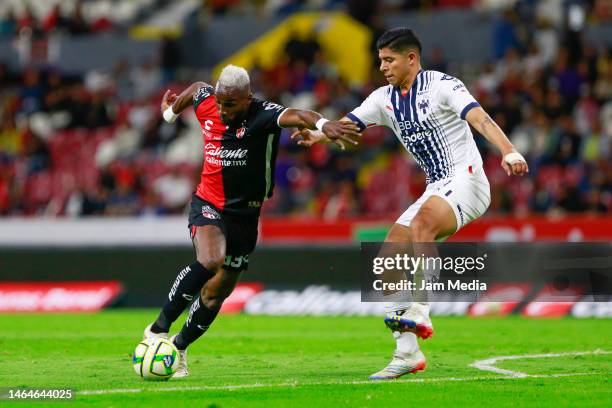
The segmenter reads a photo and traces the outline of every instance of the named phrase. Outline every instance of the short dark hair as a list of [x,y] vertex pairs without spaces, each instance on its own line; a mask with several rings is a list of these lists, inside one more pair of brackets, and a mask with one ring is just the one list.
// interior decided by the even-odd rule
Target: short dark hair
[[396,52],[402,52],[409,48],[417,48],[420,55],[421,54],[422,48],[421,44],[419,40],[411,29],[403,27],[399,27],[397,28],[389,29],[378,38],[376,45],[378,50],[387,47]]

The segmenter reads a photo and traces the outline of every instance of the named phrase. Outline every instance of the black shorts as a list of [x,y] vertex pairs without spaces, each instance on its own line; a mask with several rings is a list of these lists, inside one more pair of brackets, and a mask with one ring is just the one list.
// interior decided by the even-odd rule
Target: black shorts
[[226,240],[226,256],[224,265],[224,269],[238,272],[244,270],[248,269],[249,256],[254,250],[256,245],[258,234],[258,217],[250,215],[240,216],[223,214],[215,207],[195,194],[193,194],[191,204],[189,216],[189,225],[190,235],[193,240],[197,226],[214,225],[220,228],[224,235]]

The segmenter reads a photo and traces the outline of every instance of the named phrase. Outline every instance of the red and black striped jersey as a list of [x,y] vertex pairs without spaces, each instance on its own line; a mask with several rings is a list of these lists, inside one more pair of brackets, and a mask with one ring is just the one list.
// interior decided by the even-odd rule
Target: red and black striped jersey
[[236,125],[227,126],[221,120],[215,100],[214,89],[210,86],[200,87],[194,97],[194,109],[202,129],[204,144],[204,158],[201,179],[196,191],[199,197],[215,206],[223,213],[258,215],[264,200],[271,197],[274,185],[274,171],[281,129],[278,124],[278,118],[285,109],[282,105],[253,98],[247,113],[242,121]]

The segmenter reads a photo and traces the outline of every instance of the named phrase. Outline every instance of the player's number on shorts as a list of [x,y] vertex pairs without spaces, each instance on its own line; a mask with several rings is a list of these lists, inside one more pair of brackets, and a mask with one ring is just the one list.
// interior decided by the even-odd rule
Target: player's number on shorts
[[248,255],[244,255],[246,256],[240,256],[234,257],[230,256],[226,256],[224,265],[233,267],[234,268],[239,268],[244,264],[248,263]]

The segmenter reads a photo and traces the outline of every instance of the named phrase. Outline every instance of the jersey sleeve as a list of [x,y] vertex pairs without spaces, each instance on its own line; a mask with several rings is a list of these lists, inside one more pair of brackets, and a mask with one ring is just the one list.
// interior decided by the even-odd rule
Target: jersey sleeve
[[198,106],[205,100],[214,94],[214,89],[211,85],[207,85],[199,88],[194,95],[193,100],[193,107],[196,112],[197,112]]
[[447,106],[464,120],[467,114],[472,108],[480,106],[479,104],[467,89],[463,82],[456,78],[449,75],[444,74],[439,81],[438,86],[438,94],[439,102]]
[[257,100],[258,118],[265,123],[265,127],[269,129],[276,128],[280,128],[279,119],[282,114],[287,108],[283,105],[268,101]]
[[363,101],[361,105],[345,116],[358,124],[360,132],[361,131],[370,126],[379,125],[385,125],[382,112],[382,108],[384,105],[381,95],[381,87],[373,92]]

